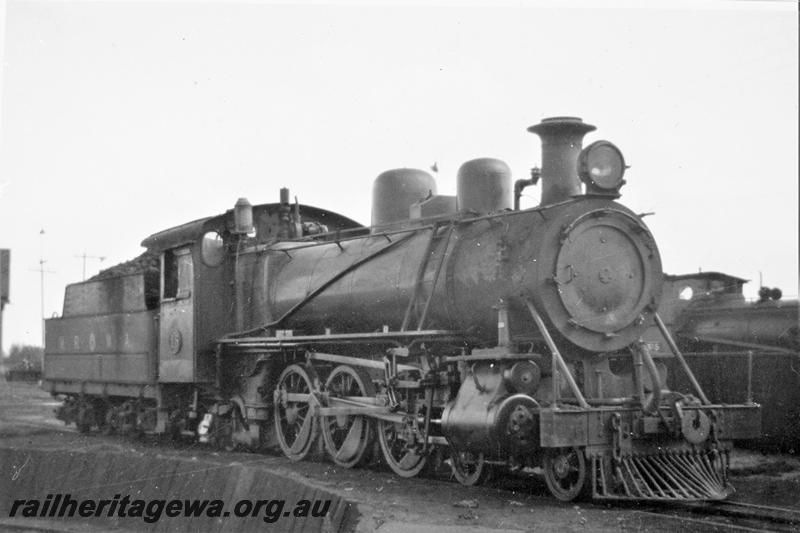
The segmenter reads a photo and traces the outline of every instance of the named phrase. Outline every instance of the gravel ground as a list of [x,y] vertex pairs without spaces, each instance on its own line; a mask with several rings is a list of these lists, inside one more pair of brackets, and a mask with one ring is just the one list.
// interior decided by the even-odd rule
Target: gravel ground
[[[57,402],[34,385],[0,382],[0,448],[23,448],[115,451],[124,459],[126,453],[189,456],[218,465],[252,462],[285,476],[336,492],[357,503],[361,516],[357,531],[389,533],[423,533],[428,531],[629,531],[673,532],[677,530],[714,531],[737,530],[734,522],[721,518],[697,518],[698,522],[688,524],[671,517],[651,514],[643,507],[584,503],[563,505],[549,496],[543,480],[536,476],[499,479],[481,487],[463,487],[441,475],[434,478],[401,479],[376,464],[365,468],[346,470],[324,461],[291,463],[283,457],[242,453],[218,453],[195,444],[166,445],[147,440],[135,442],[118,437],[84,436],[54,419],[52,412]],[[795,456],[765,454],[738,449],[732,459],[732,480],[738,491],[731,498],[738,501],[788,507],[800,510],[800,460]],[[0,530],[19,531],[19,523],[11,524],[0,511]]]

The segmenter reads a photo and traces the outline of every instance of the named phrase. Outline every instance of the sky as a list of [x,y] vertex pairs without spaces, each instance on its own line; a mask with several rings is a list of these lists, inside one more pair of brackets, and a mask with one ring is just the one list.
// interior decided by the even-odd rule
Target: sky
[[[40,258],[44,260],[44,316],[61,314],[65,285],[83,279],[83,254],[87,254],[86,275],[140,254],[143,238],[157,231],[232,208],[239,196],[255,204],[277,201],[280,187],[289,187],[302,203],[330,209],[368,225],[372,181],[383,170],[400,167],[426,168],[437,162],[439,194],[454,194],[457,168],[470,158],[493,157],[507,161],[516,180],[540,163],[540,140],[525,129],[548,116],[578,116],[599,128],[584,141],[611,140],[622,150],[629,166],[621,200],[635,211],[656,213],[645,219],[658,242],[665,271],[674,274],[716,270],[753,280],[744,290],[753,298],[761,272],[765,285],[782,287],[785,296],[798,295],[798,15],[795,1],[620,2],[544,1],[372,3],[158,2],[1,1],[0,6],[0,248],[11,249],[11,301],[4,313],[3,346],[41,343]],[[522,207],[536,206],[540,190],[528,187]]]

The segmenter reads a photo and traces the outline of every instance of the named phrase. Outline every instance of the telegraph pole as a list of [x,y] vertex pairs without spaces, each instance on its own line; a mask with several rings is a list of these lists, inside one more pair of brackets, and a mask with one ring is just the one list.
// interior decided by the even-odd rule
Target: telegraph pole
[[43,257],[44,243],[44,237],[45,232],[43,228],[40,231],[40,258],[39,262],[40,280],[40,293],[41,315],[41,325],[42,347],[44,350],[45,344],[45,324],[44,301],[44,265],[45,261]]
[[10,250],[6,249],[0,249],[0,359],[2,359],[3,353],[3,314],[4,306],[9,302],[10,284]]
[[45,343],[45,322],[44,299],[44,273],[56,273],[53,271],[44,269],[44,265],[47,261],[43,258],[44,254],[44,243],[43,239],[45,232],[44,228],[39,231],[40,237],[40,251],[39,268],[34,270],[38,270],[40,274],[40,295],[41,317],[41,330],[42,346],[44,349]]
[[90,259],[97,259],[101,263],[107,258],[103,256],[97,256],[89,255],[85,252],[81,255],[75,255],[74,257],[78,258],[82,258],[83,262],[83,281],[87,280],[86,279],[86,262],[87,258]]

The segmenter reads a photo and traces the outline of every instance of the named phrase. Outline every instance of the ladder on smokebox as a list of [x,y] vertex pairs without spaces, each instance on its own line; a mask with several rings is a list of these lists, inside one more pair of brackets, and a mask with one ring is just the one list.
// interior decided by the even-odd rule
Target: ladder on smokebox
[[[431,302],[448,251],[450,239],[456,224],[450,223],[446,224],[436,223],[431,227],[431,235],[418,269],[413,292],[406,310],[400,331],[409,331],[411,326],[412,314],[417,318],[417,324],[416,331],[421,331],[424,327]],[[426,271],[437,243],[445,239],[436,266],[433,278],[430,282],[430,288],[422,303],[424,288],[422,287],[426,284],[425,275]],[[422,305],[422,309],[420,313],[420,305]]]

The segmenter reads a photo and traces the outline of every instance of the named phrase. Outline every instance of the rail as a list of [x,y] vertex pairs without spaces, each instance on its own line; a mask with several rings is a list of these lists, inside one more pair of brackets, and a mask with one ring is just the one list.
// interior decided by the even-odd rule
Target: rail
[[[716,516],[734,519],[731,523],[721,524],[712,524],[705,521],[699,522],[709,529],[715,525],[723,525],[732,528],[746,527],[749,531],[797,531],[800,524],[800,511],[795,509],[723,500],[718,501],[694,502],[664,502],[655,507],[639,510],[644,513],[664,516],[671,511],[687,512],[693,515],[702,516]],[[698,521],[684,515],[672,517],[682,521],[698,523]]]

